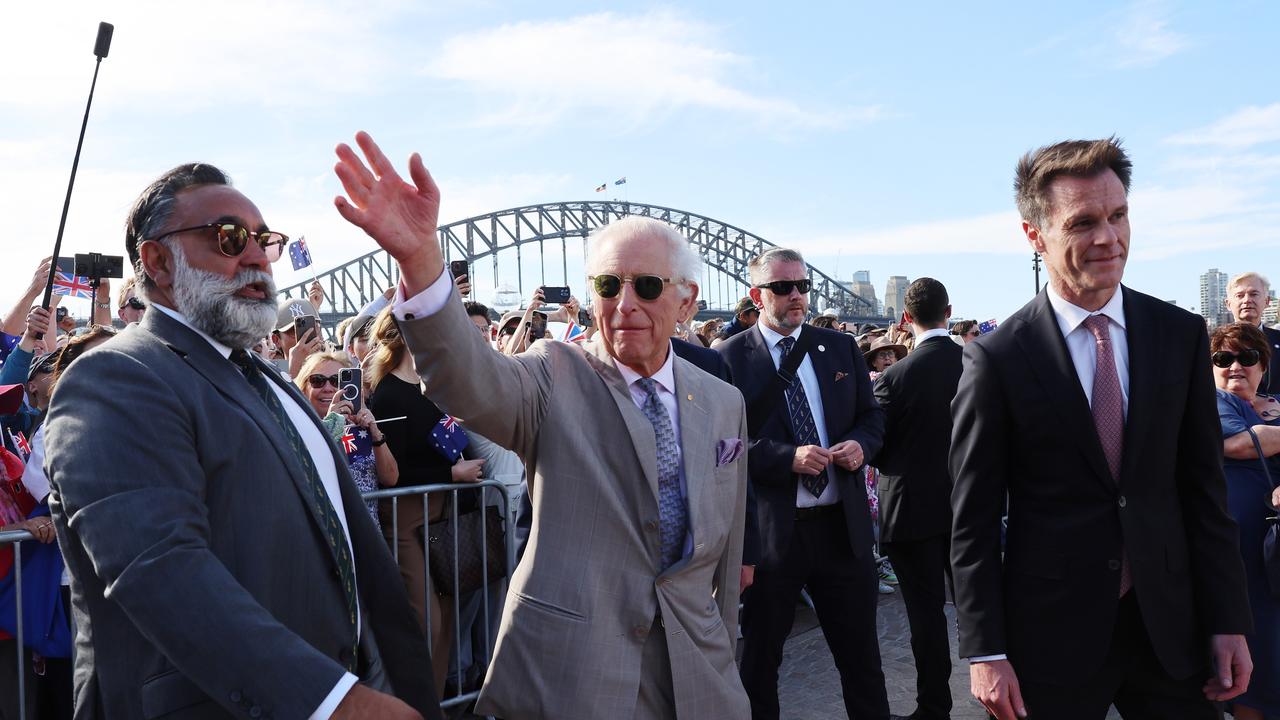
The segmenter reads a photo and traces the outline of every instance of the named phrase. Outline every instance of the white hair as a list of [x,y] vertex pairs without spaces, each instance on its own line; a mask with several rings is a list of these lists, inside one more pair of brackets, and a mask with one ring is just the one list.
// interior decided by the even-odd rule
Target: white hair
[[680,289],[681,297],[688,297],[692,291],[690,283],[697,284],[702,271],[702,260],[686,238],[669,224],[652,218],[637,216],[630,216],[601,227],[591,235],[586,262],[587,274],[594,275],[600,250],[606,243],[648,238],[657,238],[665,241],[668,245],[672,276]]
[[1242,273],[1230,279],[1227,285],[1227,289],[1230,290],[1246,282],[1253,281],[1257,281],[1262,287],[1262,292],[1265,296],[1270,288],[1270,284],[1266,278],[1255,272],[1250,271]]

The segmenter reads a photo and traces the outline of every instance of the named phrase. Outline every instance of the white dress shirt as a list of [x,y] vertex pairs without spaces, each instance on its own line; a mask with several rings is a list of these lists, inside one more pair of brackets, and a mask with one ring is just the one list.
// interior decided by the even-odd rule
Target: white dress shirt
[[[336,513],[351,554],[354,558],[344,506],[340,493],[334,459],[326,439],[303,407],[282,387],[271,379],[266,380],[276,394],[303,441],[312,459],[322,485]],[[351,673],[345,673],[319,707],[309,716],[309,720],[325,720],[330,717],[347,693],[359,679]],[[192,330],[209,343],[218,354],[229,359],[233,349],[218,342],[194,325],[182,313],[152,301],[151,308],[162,312]],[[357,634],[361,631],[360,624],[359,599],[357,595]]]
[[[427,288],[411,298],[406,298],[402,286],[398,287],[392,313],[399,320],[404,320],[406,316],[425,317],[435,314],[445,307],[452,297],[454,286],[452,277],[442,269],[440,276]],[[657,383],[657,395],[670,420],[679,455],[680,471],[680,493],[688,505],[687,481],[682,456],[682,440],[679,421],[679,410],[675,389],[674,362],[675,353],[669,342],[667,357],[663,365],[652,377]],[[643,376],[613,359],[614,365],[621,375],[637,408],[642,409],[648,395],[637,383]],[[693,546],[692,525],[686,534],[682,555],[687,556],[691,554]]]
[[[820,385],[810,355],[805,355],[796,372],[807,397],[811,413],[814,419],[820,445],[825,448],[830,448],[831,444],[827,432]],[[834,473],[835,466],[833,462],[827,466],[826,471],[829,480],[820,497],[814,497],[800,482],[796,483],[796,506],[802,508],[834,504],[839,501],[840,497]],[[775,369],[780,368],[782,360],[782,349],[779,345],[783,335],[767,327],[764,322],[756,322],[755,327],[761,335],[765,344],[769,349]],[[805,325],[801,325],[792,331],[788,336],[798,340]]]
[[[1099,311],[1089,311],[1069,302],[1057,294],[1051,283],[1046,288],[1049,301],[1059,328],[1062,333],[1078,378],[1087,399],[1091,406],[1093,383],[1097,359],[1097,342],[1092,332],[1082,324],[1091,315],[1103,315],[1107,317],[1111,344],[1122,392],[1123,411],[1127,420],[1129,396],[1129,363],[1122,291],[1118,285],[1112,298]],[[969,658],[971,663],[1008,659],[1005,654]]]

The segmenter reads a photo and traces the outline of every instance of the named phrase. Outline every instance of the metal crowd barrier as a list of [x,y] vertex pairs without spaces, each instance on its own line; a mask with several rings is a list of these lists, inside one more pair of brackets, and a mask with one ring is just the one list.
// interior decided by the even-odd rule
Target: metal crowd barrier
[[[390,488],[361,494],[364,500],[390,499],[392,505],[391,550],[398,564],[399,558],[397,509],[402,497],[420,496],[423,506],[424,532],[429,521],[428,502],[433,493],[449,493],[451,497],[449,520],[454,529],[452,546],[454,588],[459,586],[458,493],[477,493],[481,520],[481,556],[484,563],[480,593],[484,648],[473,648],[473,659],[479,655],[487,665],[490,660],[494,638],[490,636],[491,619],[488,599],[489,595],[486,498],[488,489],[496,490],[501,502],[500,511],[504,523],[505,565],[503,576],[497,583],[507,583],[515,566],[515,517],[509,489],[501,480],[491,479],[467,484],[438,484]],[[13,572],[16,612],[16,646],[18,677],[18,704],[19,718],[27,718],[27,702],[23,616],[22,542],[36,539],[27,531],[0,532],[0,549],[12,544],[14,553]],[[461,664],[462,631],[460,598],[455,597],[453,604],[454,651],[453,676],[459,693],[441,700],[441,708],[448,709],[470,703],[478,697],[479,689],[463,692],[464,682]],[[425,610],[426,633],[428,644],[432,635],[430,606],[431,584],[431,564],[427,540],[424,536],[424,579],[428,606]]]

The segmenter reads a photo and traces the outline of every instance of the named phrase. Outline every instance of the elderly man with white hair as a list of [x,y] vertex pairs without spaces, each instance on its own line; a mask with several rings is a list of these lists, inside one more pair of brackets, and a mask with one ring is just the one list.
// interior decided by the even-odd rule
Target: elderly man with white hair
[[1262,315],[1270,301],[1268,279],[1255,272],[1246,272],[1233,277],[1229,282],[1227,288],[1227,306],[1237,322],[1247,323],[1259,327],[1272,347],[1271,360],[1257,392],[1265,394],[1280,394],[1280,330],[1265,326],[1262,321]]
[[335,200],[340,214],[374,238],[400,264],[402,281],[393,312],[430,398],[473,430],[518,453],[528,468],[534,520],[526,552],[512,579],[493,660],[475,711],[511,720],[625,718],[745,718],[751,713],[734,658],[746,494],[745,411],[738,391],[675,355],[669,338],[678,320],[689,316],[697,298],[700,261],[683,237],[670,226],[652,219],[628,218],[613,223],[594,234],[587,263],[598,333],[586,346],[544,341],[513,357],[492,352],[468,322],[445,268],[436,232],[440,193],[417,154],[409,159],[410,183],[402,179],[367,133],[356,138],[369,166],[346,144],[338,146],[337,173],[348,196]]

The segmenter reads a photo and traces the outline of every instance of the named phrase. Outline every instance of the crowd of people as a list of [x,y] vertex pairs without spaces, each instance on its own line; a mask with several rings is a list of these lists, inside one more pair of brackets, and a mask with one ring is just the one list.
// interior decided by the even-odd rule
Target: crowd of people
[[[920,277],[906,291],[903,314],[891,324],[852,326],[833,312],[810,313],[808,267],[799,251],[773,247],[748,264],[749,291],[728,320],[696,320],[700,257],[675,228],[647,217],[615,220],[590,238],[588,309],[574,296],[552,307],[539,287],[521,309],[499,315],[472,299],[467,276],[450,274],[435,237],[441,193],[416,154],[404,179],[365,133],[338,148],[339,212],[399,262],[401,282],[331,328],[319,321],[326,299],[317,282],[305,298],[277,300],[270,266],[289,242],[217,167],[195,163],[171,169],[142,192],[127,218],[125,246],[133,272],[113,297],[108,282],[95,290],[91,323],[79,330],[60,308],[36,305],[52,263],[44,259],[0,326],[0,531],[24,530],[24,648],[17,648],[13,548],[0,547],[0,720],[17,719],[17,679],[26,678],[28,717],[441,717],[441,699],[479,689],[475,712],[503,718],[780,718],[779,670],[801,593],[808,593],[833,656],[849,718],[892,718],[875,627],[879,594],[902,594],[917,674],[915,720],[950,718],[952,655],[969,661],[972,695],[996,718],[1102,718],[1112,704],[1126,717],[1214,718],[1218,702],[1242,720],[1280,716],[1280,556],[1265,548],[1280,501],[1280,331],[1261,325],[1269,282],[1253,271],[1232,278],[1227,301],[1236,321],[1207,331],[1200,319],[1120,284],[1129,248],[1129,159],[1116,140],[1057,143],[1025,155],[1014,184],[1026,238],[1048,266],[1048,287],[994,332],[955,318],[944,283]],[[483,590],[437,573],[432,545],[449,518],[503,504],[495,489],[376,500],[377,489],[473,485],[486,479],[507,487],[519,563]],[[946,604],[954,602],[960,647],[950,645]]]

